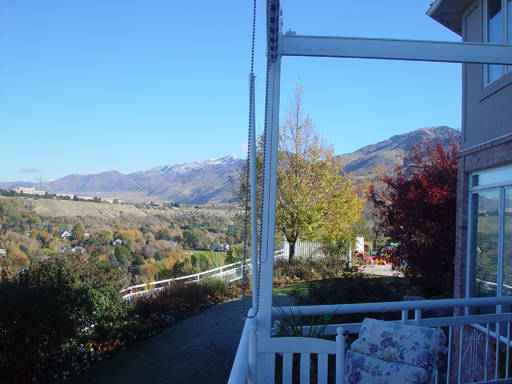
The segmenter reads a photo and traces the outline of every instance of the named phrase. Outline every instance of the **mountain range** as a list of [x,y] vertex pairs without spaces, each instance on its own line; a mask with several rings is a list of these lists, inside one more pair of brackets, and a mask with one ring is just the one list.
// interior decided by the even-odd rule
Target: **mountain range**
[[[97,174],[85,175],[73,174],[54,181],[47,181],[42,184],[43,189],[49,193],[67,194],[90,197],[96,196],[105,199],[116,197],[120,200],[131,202],[178,202],[197,205],[229,202],[232,198],[232,179],[237,179],[242,160],[234,155],[221,158],[184,164],[159,166],[143,171],[125,175],[115,171],[104,172]],[[447,141],[451,135],[460,136],[459,131],[445,126],[439,127],[423,128],[404,134],[394,136],[387,140],[364,147],[352,153],[336,156],[343,162],[345,171],[361,177],[370,172],[372,168],[382,164],[389,169],[403,163],[403,155],[413,144],[425,139],[436,139],[443,142]],[[0,183],[0,188],[7,189],[16,188],[20,186],[41,188],[39,184],[23,182]]]

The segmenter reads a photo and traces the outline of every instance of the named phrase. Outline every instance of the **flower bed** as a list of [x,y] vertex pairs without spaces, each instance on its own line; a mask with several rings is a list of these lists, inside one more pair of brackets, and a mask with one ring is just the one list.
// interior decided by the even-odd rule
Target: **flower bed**
[[134,304],[132,317],[118,322],[105,325],[101,328],[89,330],[80,335],[79,340],[71,342],[58,353],[41,358],[38,364],[33,368],[17,374],[6,381],[0,380],[0,384],[9,383],[17,384],[40,383],[52,383],[61,381],[78,374],[120,353],[126,349],[164,330],[170,326],[198,313],[215,304],[229,300],[239,295],[241,289],[236,285],[230,288],[227,284],[217,281],[207,281],[196,284],[177,284],[158,295],[137,300]]

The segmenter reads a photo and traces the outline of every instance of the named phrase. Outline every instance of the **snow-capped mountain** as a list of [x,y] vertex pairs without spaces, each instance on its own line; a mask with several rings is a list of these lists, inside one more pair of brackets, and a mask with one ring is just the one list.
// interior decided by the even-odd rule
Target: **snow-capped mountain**
[[234,155],[230,155],[219,159],[211,159],[203,161],[197,161],[192,163],[188,163],[175,165],[160,166],[152,168],[146,172],[149,174],[155,174],[162,175],[171,174],[180,175],[188,173],[193,171],[197,171],[206,167],[212,166],[225,165],[229,165],[237,163],[241,159]]
[[[75,194],[81,196],[97,196],[103,198],[117,197],[122,200],[133,202],[179,202],[187,204],[199,204],[226,203],[233,199],[233,185],[232,180],[237,181],[241,160],[233,154],[219,159],[212,159],[190,163],[155,167],[146,172],[141,171],[127,175],[114,171],[85,175],[74,174],[55,181],[43,182],[43,190],[53,193]],[[343,162],[345,170],[359,176],[363,175],[378,165],[384,165],[391,169],[396,165],[403,163],[403,155],[414,143],[422,140],[435,138],[443,142],[451,135],[457,137],[460,133],[456,130],[443,126],[419,129],[405,134],[394,136],[387,140],[371,145],[366,146],[350,154],[339,155],[339,159]],[[9,189],[21,186],[32,187],[34,183],[13,182],[0,184],[0,188]]]
[[[228,203],[232,198],[232,181],[237,179],[240,159],[233,154],[219,159],[212,159],[190,163],[155,167],[146,172],[138,172],[126,175],[113,171],[87,175],[73,174],[58,180],[45,182],[42,186],[45,191],[53,193],[71,194],[81,196],[95,196],[103,198],[111,198],[116,197],[127,202],[179,202],[187,204],[197,204]],[[0,188],[11,189],[31,183],[21,183],[2,183]]]

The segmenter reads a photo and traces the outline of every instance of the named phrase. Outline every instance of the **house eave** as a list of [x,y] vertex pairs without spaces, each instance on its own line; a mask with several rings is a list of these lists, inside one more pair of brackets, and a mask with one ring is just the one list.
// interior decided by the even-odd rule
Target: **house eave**
[[431,5],[427,13],[427,15],[444,26],[462,37],[462,15],[465,9],[471,4],[473,0],[436,0]]

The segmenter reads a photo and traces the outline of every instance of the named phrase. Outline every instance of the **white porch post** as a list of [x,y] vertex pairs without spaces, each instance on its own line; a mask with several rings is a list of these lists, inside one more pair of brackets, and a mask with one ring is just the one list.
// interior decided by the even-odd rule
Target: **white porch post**
[[268,130],[265,145],[265,160],[264,171],[265,179],[263,183],[264,188],[263,199],[264,208],[262,218],[262,226],[261,247],[262,251],[261,264],[260,308],[258,316],[258,334],[260,338],[269,338],[270,336],[274,258],[275,232],[276,195],[277,187],[277,172],[279,128],[280,75],[281,55],[278,55],[276,61],[272,64],[268,75],[270,92],[268,109],[266,119],[266,125]]

